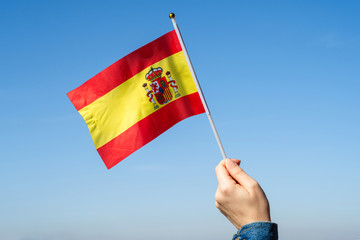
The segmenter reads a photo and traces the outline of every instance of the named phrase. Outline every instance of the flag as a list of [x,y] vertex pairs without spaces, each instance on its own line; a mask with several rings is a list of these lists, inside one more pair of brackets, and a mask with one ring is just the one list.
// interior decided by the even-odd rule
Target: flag
[[88,127],[96,149],[107,167],[109,169],[140,148],[154,139],[177,123],[191,116],[204,113],[204,109],[175,30],[173,30],[122,58],[67,94],[73,104],[85,121]]

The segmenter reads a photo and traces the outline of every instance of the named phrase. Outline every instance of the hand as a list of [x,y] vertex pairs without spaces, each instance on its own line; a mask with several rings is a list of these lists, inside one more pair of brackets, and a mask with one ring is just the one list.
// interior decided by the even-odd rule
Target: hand
[[265,194],[259,184],[242,170],[238,165],[240,164],[240,160],[230,159],[226,159],[226,161],[222,160],[215,169],[219,185],[215,195],[216,206],[228,219],[237,229],[239,229],[246,224],[257,221],[271,221],[269,204]]

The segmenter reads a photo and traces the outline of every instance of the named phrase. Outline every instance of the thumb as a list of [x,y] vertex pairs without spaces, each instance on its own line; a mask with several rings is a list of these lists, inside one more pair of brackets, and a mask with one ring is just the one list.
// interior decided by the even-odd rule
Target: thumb
[[226,167],[229,173],[232,177],[234,179],[241,185],[245,187],[247,189],[251,188],[256,182],[253,178],[248,175],[242,168],[237,165],[237,162],[231,159],[226,159]]

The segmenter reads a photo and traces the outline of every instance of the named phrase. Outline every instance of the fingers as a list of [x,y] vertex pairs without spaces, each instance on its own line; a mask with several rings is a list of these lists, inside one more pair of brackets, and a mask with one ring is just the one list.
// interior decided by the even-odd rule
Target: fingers
[[252,188],[257,185],[257,182],[243,171],[237,164],[237,161],[234,159],[226,159],[226,164],[225,162],[226,168],[231,177],[236,180],[239,184],[243,186],[248,190]]
[[233,184],[235,183],[234,179],[230,176],[228,171],[226,168],[225,162],[223,159],[217,166],[215,169],[216,174],[219,185],[219,186],[223,186],[229,184]]
[[233,162],[239,166],[241,162],[241,160],[235,159],[231,159]]

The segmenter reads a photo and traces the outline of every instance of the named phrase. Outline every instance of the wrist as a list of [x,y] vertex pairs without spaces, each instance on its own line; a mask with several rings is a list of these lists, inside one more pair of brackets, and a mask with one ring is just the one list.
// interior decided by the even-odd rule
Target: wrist
[[271,221],[270,217],[266,217],[262,218],[250,219],[248,220],[243,222],[243,223],[239,228],[238,226],[239,231],[243,226],[254,223],[265,222],[271,222]]

